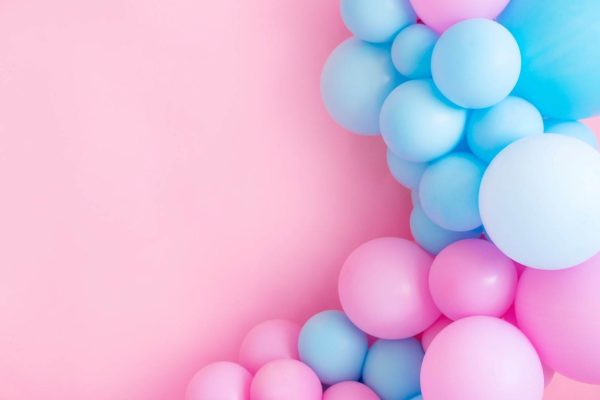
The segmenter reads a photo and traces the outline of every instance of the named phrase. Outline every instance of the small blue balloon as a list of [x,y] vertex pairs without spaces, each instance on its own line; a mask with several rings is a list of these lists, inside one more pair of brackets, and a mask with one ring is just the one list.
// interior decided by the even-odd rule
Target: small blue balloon
[[388,148],[387,153],[387,163],[390,171],[396,180],[404,186],[412,190],[417,190],[421,177],[428,165],[427,163],[416,163],[405,160],[396,156]]
[[442,97],[430,79],[407,81],[392,91],[385,101],[381,110],[380,121],[381,134],[389,149],[400,158],[413,162],[429,162],[446,154],[458,145],[463,136],[467,115],[467,111],[452,104]]
[[517,43],[509,31],[501,25],[491,20],[483,19],[468,19],[454,25],[444,32],[436,44],[432,56],[432,74],[435,84],[444,95],[454,103],[463,107],[475,109],[490,107],[504,99],[513,89],[519,77],[521,63],[520,52]]
[[543,118],[537,109],[530,102],[518,97],[510,96],[490,108],[472,111],[467,127],[467,138],[471,151],[482,160],[489,163],[501,150],[516,140],[529,136],[543,134],[544,130]]
[[416,15],[411,6],[408,0],[341,0],[341,16],[347,28],[356,36],[365,41],[381,43],[390,41],[396,33],[406,26],[416,21]]
[[414,24],[403,29],[395,38],[391,49],[392,60],[395,66],[402,75],[412,79],[421,78],[427,78],[431,77],[431,60],[433,49],[439,36],[431,29],[425,25],[421,24]]
[[378,340],[370,347],[363,370],[363,382],[378,394],[382,400],[400,400],[409,399],[420,393],[420,373],[424,355],[423,349],[419,341],[413,338],[399,340]]
[[482,225],[479,213],[478,198],[480,183],[486,168],[484,164],[470,153],[453,153],[430,165],[422,176],[419,188],[419,196],[422,208],[426,215],[436,224],[445,229],[459,232],[474,230]]
[[389,46],[370,44],[355,38],[350,38],[340,44],[330,55],[324,67],[321,77],[321,95],[327,110],[334,120],[343,127],[358,134],[375,135],[379,134],[379,116],[382,105],[385,99],[394,88],[402,82],[402,78],[393,65],[390,57]]
[[302,361],[313,369],[323,383],[329,385],[348,380],[360,380],[362,368],[368,348],[368,342],[367,335],[354,326],[342,311],[330,310],[318,313],[309,319],[304,325],[301,330],[298,343],[299,354]]
[[577,121],[565,121],[553,119],[547,119],[545,122],[545,131],[548,133],[552,133],[564,135],[579,139],[587,143],[597,150],[599,149],[598,140],[593,130],[587,126]]
[[463,232],[450,231],[437,225],[427,217],[418,203],[413,203],[413,209],[410,216],[410,228],[415,242],[431,254],[436,255],[442,250],[449,245],[460,240],[476,238],[480,237],[482,232],[481,228]]

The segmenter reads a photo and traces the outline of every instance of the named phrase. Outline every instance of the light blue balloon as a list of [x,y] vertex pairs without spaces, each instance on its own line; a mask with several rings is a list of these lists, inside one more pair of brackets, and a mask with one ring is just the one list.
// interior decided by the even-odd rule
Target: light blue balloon
[[545,132],[564,135],[579,139],[590,145],[597,150],[599,149],[598,140],[593,130],[587,126],[577,121],[565,121],[553,119],[547,119],[545,122]]
[[481,215],[487,234],[500,250],[514,260],[529,267],[549,270],[569,268],[586,260],[600,251],[600,153],[581,141],[564,135],[546,134],[526,138],[513,143],[504,149],[490,164],[486,171],[481,185],[479,202]]
[[384,101],[391,91],[403,81],[392,63],[388,46],[370,44],[355,38],[350,38],[338,45],[329,57],[324,67],[321,77],[321,95],[327,110],[334,120],[343,127],[355,133],[369,135],[377,135],[379,131],[379,114]]
[[510,30],[518,42],[523,56],[523,63],[521,75],[514,93],[527,99],[537,106],[545,117],[573,120],[589,117],[600,113],[600,41],[600,25],[597,20],[600,15],[600,1],[594,0],[511,0],[504,12],[499,16],[499,21]]
[[478,199],[479,188],[485,169],[485,165],[470,153],[453,153],[430,165],[422,176],[419,188],[419,198],[424,212],[434,223],[445,229],[460,232],[473,230],[481,226],[482,222],[479,214]]
[[423,400],[423,398],[420,394],[419,396],[414,397],[412,400]]
[[329,385],[348,380],[359,380],[368,348],[368,342],[367,335],[354,326],[342,311],[330,310],[318,313],[309,319],[302,328],[299,336],[298,345],[300,359],[313,369],[323,383]]
[[436,255],[447,246],[455,242],[466,239],[479,238],[482,232],[481,228],[463,232],[450,231],[439,226],[429,219],[422,209],[420,205],[413,203],[413,209],[410,216],[410,228],[415,242],[431,254]]
[[378,340],[370,347],[363,370],[363,382],[378,394],[382,400],[407,400],[420,393],[420,373],[424,355],[423,349],[419,341],[413,338],[399,340]]
[[396,180],[404,186],[412,190],[417,190],[421,177],[428,165],[427,163],[416,163],[405,160],[396,156],[388,148],[387,153],[387,163],[390,171]]
[[385,101],[381,110],[380,121],[381,134],[389,149],[399,157],[411,162],[428,162],[444,155],[452,150],[462,139],[467,116],[467,111],[452,104],[442,97],[430,79],[407,81],[392,91]]
[[420,206],[420,202],[418,190],[415,190],[411,191],[411,202],[414,207],[419,206]]
[[416,19],[416,15],[411,6],[408,0],[341,0],[340,6],[342,18],[347,28],[356,36],[365,41],[381,43],[390,41],[398,31],[410,24],[415,23]]
[[439,36],[431,29],[425,25],[421,24],[415,24],[407,27],[401,31],[394,40],[391,50],[391,54],[392,60],[395,66],[402,75],[412,79],[421,78],[427,78],[431,77],[431,60],[433,49]]
[[489,107],[503,100],[513,89],[519,77],[521,61],[519,48],[515,40],[508,30],[496,22],[485,19],[468,19],[454,25],[444,32],[436,44],[432,56],[432,74],[435,84],[446,97],[458,105],[463,107],[476,109]]
[[543,134],[544,130],[543,118],[537,109],[530,102],[518,97],[510,96],[490,108],[473,111],[467,125],[467,138],[471,151],[482,160],[489,163],[501,150],[511,143],[524,137]]

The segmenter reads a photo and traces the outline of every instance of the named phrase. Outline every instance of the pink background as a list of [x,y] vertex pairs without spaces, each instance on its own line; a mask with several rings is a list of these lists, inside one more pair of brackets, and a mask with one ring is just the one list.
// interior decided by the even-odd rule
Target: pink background
[[[170,400],[183,398],[184,385],[198,367],[211,360],[234,358],[243,333],[258,321],[276,316],[301,320],[320,309],[337,306],[335,284],[337,272],[346,255],[361,242],[382,235],[408,236],[409,195],[386,172],[382,141],[343,133],[327,116],[319,100],[318,83],[321,66],[331,49],[347,35],[337,13],[337,0],[264,0],[242,1],[172,0],[5,0],[0,5],[0,315],[0,399],[101,400]],[[600,389],[557,379],[547,399],[599,399]]]

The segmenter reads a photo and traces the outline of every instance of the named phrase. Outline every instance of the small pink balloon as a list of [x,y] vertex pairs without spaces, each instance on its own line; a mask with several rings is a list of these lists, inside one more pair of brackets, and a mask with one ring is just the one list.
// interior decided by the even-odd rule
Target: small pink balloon
[[373,240],[360,246],[347,259],[341,271],[339,279],[339,296],[344,311],[354,324],[369,335],[384,339],[401,339],[415,336],[433,323],[440,315],[432,300],[428,286],[428,278],[432,257],[415,243],[404,239],[387,237]]
[[514,300],[518,280],[516,268],[512,260],[507,257],[490,242],[480,239],[468,239],[453,243],[444,249],[438,254],[433,262],[429,278],[429,285],[433,299],[440,311],[449,318],[454,320],[470,316],[483,315],[500,317],[507,312]]
[[600,384],[600,254],[575,267],[556,271],[547,271],[535,269],[526,269],[520,280],[515,303],[516,314],[519,326],[537,348],[543,362],[558,373],[579,381],[594,384]]
[[483,316],[476,316],[455,321],[440,332],[425,354],[421,372],[421,381],[423,398],[429,400],[505,400],[509,399],[530,400],[542,400],[544,388],[544,377],[541,363],[534,348],[525,335],[512,325],[498,318]]
[[379,400],[377,394],[364,384],[357,382],[348,381],[344,382],[341,382],[332,386],[325,391],[323,398],[323,400]]
[[449,27],[462,20],[473,18],[481,18],[494,19],[500,14],[509,2],[509,0],[409,0],[420,19],[433,29],[440,33],[444,31]]
[[508,322],[517,327],[518,327],[518,322],[517,322],[515,310],[514,305],[509,308],[509,309],[502,317],[502,319]]
[[249,331],[242,342],[239,353],[239,362],[252,373],[254,373],[268,362],[280,359],[299,359],[298,352],[298,338],[301,326],[295,322],[279,319],[275,319],[262,322]]
[[545,365],[541,365],[543,366],[544,382],[544,386],[547,387],[552,381],[554,377],[555,373],[555,371],[554,371]]
[[322,386],[316,374],[306,365],[299,361],[290,359],[274,360],[266,364],[257,372],[252,381],[250,389],[250,400],[278,400],[282,399],[291,400],[321,400],[322,394]]
[[421,337],[421,343],[424,350],[427,351],[428,348],[433,340],[437,335],[440,331],[453,322],[453,321],[449,319],[442,315],[436,322],[424,331]]
[[229,362],[216,362],[206,366],[196,373],[188,385],[186,393],[186,400],[249,400],[249,391],[252,378],[251,374],[241,366],[235,363]]

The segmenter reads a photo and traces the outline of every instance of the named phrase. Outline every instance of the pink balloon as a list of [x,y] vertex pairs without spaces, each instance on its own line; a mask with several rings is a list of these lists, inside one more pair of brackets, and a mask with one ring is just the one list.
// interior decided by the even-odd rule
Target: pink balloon
[[600,384],[600,253],[580,265],[572,268],[556,271],[548,271],[533,269],[528,269],[523,273],[518,288],[515,305],[519,326],[535,345],[544,363],[557,372],[573,379],[587,383]]
[[249,400],[249,390],[252,377],[250,373],[240,365],[230,362],[216,362],[206,366],[196,373],[188,385],[186,393],[186,400],[205,400],[210,399],[245,400]]
[[425,354],[421,372],[421,381],[423,398],[429,400],[505,400],[509,399],[530,400],[542,400],[544,388],[544,377],[541,363],[534,348],[525,335],[512,325],[500,319],[486,316],[477,316],[462,319],[451,324],[439,333]]
[[251,400],[277,400],[281,399],[292,400],[321,400],[322,394],[322,386],[316,374],[306,365],[300,361],[287,359],[272,361],[266,364],[257,372],[252,381],[250,391],[250,396]]
[[428,348],[433,340],[437,335],[441,331],[447,326],[453,322],[453,321],[449,319],[442,315],[437,321],[423,332],[421,338],[421,343],[424,350],[427,351]]
[[552,381],[555,375],[555,371],[551,369],[545,365],[541,365],[543,366],[544,382],[544,386],[547,387]]
[[414,336],[430,326],[440,315],[431,298],[428,286],[428,276],[432,257],[415,243],[404,239],[387,237],[372,240],[357,248],[347,259],[341,271],[339,279],[339,296],[343,309],[355,325],[365,332],[376,337],[386,339],[400,339]]
[[415,11],[421,20],[439,33],[443,32],[449,27],[460,21],[471,18],[481,18],[494,19],[501,13],[510,0],[410,0]]
[[514,300],[518,280],[516,268],[512,260],[507,257],[490,242],[479,239],[469,239],[456,242],[443,249],[435,258],[432,265],[429,278],[429,285],[433,299],[440,311],[449,318],[454,320],[469,316],[484,315],[500,317],[507,312]]
[[357,382],[348,381],[344,382],[341,382],[332,386],[325,391],[323,398],[323,400],[379,400],[377,394],[364,384]]
[[239,362],[252,373],[254,373],[268,362],[280,359],[299,359],[298,352],[298,338],[301,326],[295,322],[278,319],[262,322],[249,331],[245,337],[240,347],[239,356]]

